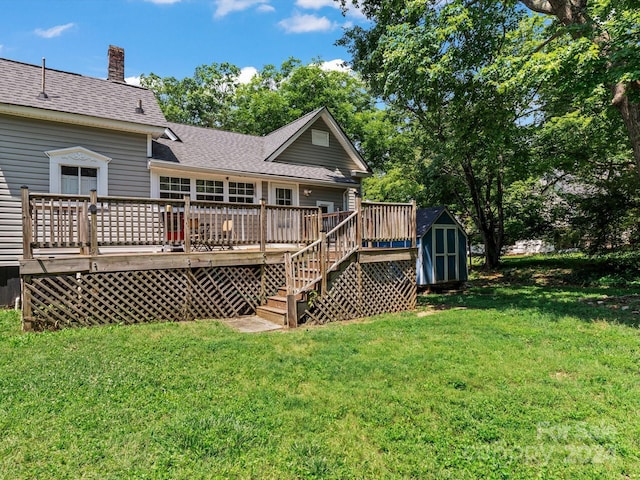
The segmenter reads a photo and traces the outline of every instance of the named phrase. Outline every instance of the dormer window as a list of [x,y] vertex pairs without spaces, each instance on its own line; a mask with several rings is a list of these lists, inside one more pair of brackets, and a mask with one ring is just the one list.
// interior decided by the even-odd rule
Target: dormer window
[[312,144],[318,146],[329,147],[329,132],[324,131],[320,130],[312,129]]

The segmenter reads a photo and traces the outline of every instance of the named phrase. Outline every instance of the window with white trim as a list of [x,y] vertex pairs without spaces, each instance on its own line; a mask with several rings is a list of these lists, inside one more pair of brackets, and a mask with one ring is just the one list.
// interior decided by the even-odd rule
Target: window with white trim
[[160,198],[169,199],[181,199],[186,195],[190,195],[191,185],[191,180],[188,178],[160,176]]
[[329,147],[329,132],[314,129],[313,128],[311,132],[312,138],[312,144],[318,146]]
[[101,154],[94,152],[83,147],[79,146],[48,151],[44,152],[49,158],[49,193],[75,194],[88,195],[94,188],[100,196],[108,196],[108,165],[111,159]]
[[224,182],[220,180],[206,180],[196,179],[196,196],[197,200],[212,201],[216,201],[220,202],[224,201]]
[[255,183],[228,181],[228,191],[229,195],[228,200],[231,203],[254,203],[255,191]]
[[275,204],[278,205],[289,206],[293,205],[293,190],[290,188],[281,188],[275,187]]

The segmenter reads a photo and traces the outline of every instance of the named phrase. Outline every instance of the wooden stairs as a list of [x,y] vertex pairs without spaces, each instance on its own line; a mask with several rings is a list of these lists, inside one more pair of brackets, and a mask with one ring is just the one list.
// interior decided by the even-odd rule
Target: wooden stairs
[[[297,327],[297,321],[306,308],[307,297],[307,293],[300,293],[295,295],[296,311],[297,317],[294,321],[290,321],[288,313],[287,296],[287,287],[284,285],[278,289],[278,294],[268,297],[265,305],[258,306],[256,309],[256,315],[264,319],[277,324],[290,327]],[[304,280],[312,281],[320,276],[321,268],[318,260],[310,259],[306,264]],[[327,265],[332,264],[335,258],[334,252],[328,252],[327,259]],[[317,283],[312,290],[316,290],[319,286]]]

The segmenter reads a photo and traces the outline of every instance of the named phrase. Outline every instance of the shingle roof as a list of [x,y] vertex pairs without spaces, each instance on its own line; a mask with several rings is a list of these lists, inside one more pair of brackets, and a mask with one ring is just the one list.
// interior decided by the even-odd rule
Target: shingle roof
[[445,206],[439,206],[437,207],[422,208],[417,210],[416,215],[417,230],[416,231],[418,238],[422,237],[429,229],[445,210]]
[[[280,138],[276,142],[274,137],[258,137],[219,130],[173,123],[169,123],[169,128],[179,137],[180,141],[161,138],[153,142],[153,159],[162,160],[177,163],[181,166],[247,174],[270,175],[300,179],[353,184],[354,180],[337,171],[318,166],[297,165],[265,161],[270,151],[276,149],[287,139],[282,132],[286,132],[291,135],[307,122],[301,120],[311,117],[305,116],[289,125],[298,125],[297,129],[290,129],[288,125],[273,133]],[[282,139],[281,143],[274,147]]]
[[[166,121],[152,92],[141,87],[75,74],[47,68],[46,73],[45,90],[49,99],[41,99],[37,97],[41,91],[41,67],[0,58],[0,103],[89,116],[150,126],[166,126]],[[144,113],[136,113],[137,100],[141,100]]]

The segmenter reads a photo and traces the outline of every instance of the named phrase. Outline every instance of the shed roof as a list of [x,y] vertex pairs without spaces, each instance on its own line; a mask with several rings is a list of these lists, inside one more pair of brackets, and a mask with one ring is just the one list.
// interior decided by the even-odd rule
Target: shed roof
[[[132,123],[140,125],[159,127],[165,126],[166,122],[153,93],[148,89],[123,83],[46,68],[45,75],[45,90],[48,98],[43,99],[38,96],[42,89],[42,67],[6,59],[0,58],[0,104],[5,104],[80,115]],[[143,113],[135,113],[139,99],[142,103]]]
[[417,210],[416,214],[417,230],[416,230],[418,238],[422,237],[429,229],[438,219],[445,210],[446,212],[446,207],[442,206],[436,207],[422,208]]

